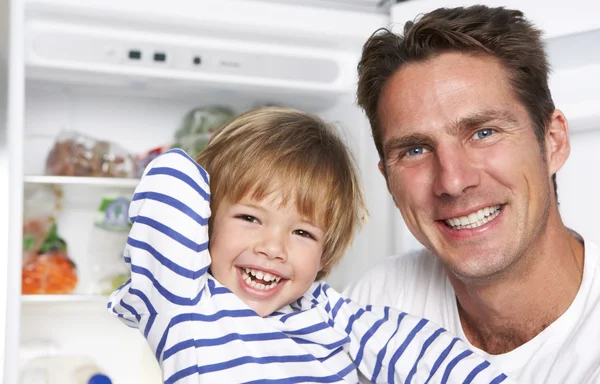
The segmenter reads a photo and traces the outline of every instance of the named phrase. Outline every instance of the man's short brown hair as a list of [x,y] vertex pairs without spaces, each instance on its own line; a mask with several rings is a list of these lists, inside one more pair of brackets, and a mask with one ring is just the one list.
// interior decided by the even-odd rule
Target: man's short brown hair
[[350,152],[332,125],[327,124],[314,115],[288,108],[264,107],[244,113],[217,131],[197,158],[197,162],[206,169],[210,176],[211,200],[211,209],[214,213],[222,201],[237,202],[246,197],[261,200],[279,192],[283,197],[282,204],[293,203],[299,213],[325,229],[324,249],[321,261],[322,270],[317,274],[317,279],[325,277],[340,260],[351,242],[356,231],[366,217],[366,210],[359,176]]

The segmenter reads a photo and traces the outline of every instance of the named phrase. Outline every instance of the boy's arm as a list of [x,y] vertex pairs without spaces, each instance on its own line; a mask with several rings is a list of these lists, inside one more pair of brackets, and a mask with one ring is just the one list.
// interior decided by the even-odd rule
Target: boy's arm
[[373,308],[369,306],[363,307],[343,297],[324,283],[320,292],[316,292],[315,296],[326,295],[328,304],[324,307],[335,329],[348,335],[350,342],[346,349],[362,374],[371,381],[377,383],[511,383],[506,375],[497,370],[487,361],[469,349],[467,344],[444,329],[426,320],[386,307]]
[[208,174],[182,150],[171,150],[152,161],[145,170],[141,180],[135,191],[129,210],[129,214],[132,225],[124,252],[124,259],[131,270],[131,278],[121,287],[111,295],[108,305],[109,311],[121,318],[124,323],[133,327],[147,327],[146,322],[158,313],[182,311],[182,307],[194,306],[201,299],[207,278],[207,271],[210,264],[210,256],[208,252],[208,219],[210,214]]

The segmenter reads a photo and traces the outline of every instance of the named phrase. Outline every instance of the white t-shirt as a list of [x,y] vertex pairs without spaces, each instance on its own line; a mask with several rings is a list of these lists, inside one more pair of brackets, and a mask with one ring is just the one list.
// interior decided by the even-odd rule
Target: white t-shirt
[[[564,314],[533,339],[512,351],[499,355],[490,355],[472,346],[471,347],[506,373],[513,379],[521,383],[567,384],[600,383],[600,252],[596,244],[586,241],[585,246],[583,279],[580,288],[573,302]],[[362,304],[387,305],[415,315],[427,318],[467,341],[459,318],[454,290],[439,259],[425,249],[404,257],[390,257],[370,270],[355,284],[346,289],[345,295]]]

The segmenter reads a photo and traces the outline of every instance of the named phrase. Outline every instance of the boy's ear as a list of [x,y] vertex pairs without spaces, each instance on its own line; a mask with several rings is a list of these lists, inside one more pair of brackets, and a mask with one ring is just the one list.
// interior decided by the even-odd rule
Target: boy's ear
[[327,274],[326,266],[324,261],[322,257],[319,266],[319,270],[318,268],[317,274],[321,274],[323,273]]
[[317,272],[319,273],[323,271],[324,269],[324,263],[322,259],[320,262],[319,268]]
[[568,134],[568,123],[566,118],[560,110],[556,109],[551,115],[547,130],[545,136],[545,141],[546,157],[548,165],[549,176],[554,175],[565,163],[570,153],[570,142]]

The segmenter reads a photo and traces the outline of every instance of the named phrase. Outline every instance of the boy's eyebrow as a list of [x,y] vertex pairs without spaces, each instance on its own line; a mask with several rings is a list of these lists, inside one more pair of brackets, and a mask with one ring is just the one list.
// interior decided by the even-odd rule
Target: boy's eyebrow
[[303,224],[306,224],[310,226],[325,232],[325,231],[318,223],[313,220],[310,220],[310,219],[306,217],[300,216],[300,219]]
[[265,209],[259,205],[254,204],[249,202],[245,202],[239,201],[241,202],[238,202],[234,205],[238,205],[247,207],[259,210],[264,211]]

